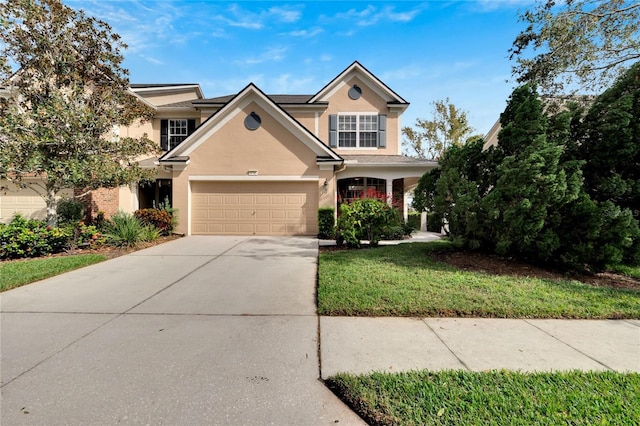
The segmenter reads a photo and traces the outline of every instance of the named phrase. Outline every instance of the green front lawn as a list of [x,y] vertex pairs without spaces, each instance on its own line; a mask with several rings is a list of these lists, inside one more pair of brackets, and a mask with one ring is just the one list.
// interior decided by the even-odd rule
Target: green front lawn
[[588,425],[636,425],[640,417],[640,375],[608,372],[523,373],[498,371],[480,373],[459,371],[415,372],[392,374],[380,373],[358,376],[340,374],[327,380],[327,385],[371,425]]
[[22,260],[0,263],[0,291],[3,291],[40,280],[66,272],[106,260],[106,255],[87,254],[85,255],[63,256]]
[[591,286],[574,280],[560,280],[491,275],[483,273],[461,270],[434,260],[429,255],[431,251],[451,248],[447,242],[402,244],[372,249],[321,252],[319,262],[319,282],[318,297],[319,313],[323,315],[378,316],[462,316],[512,318],[640,318],[640,291]]
[[612,268],[614,272],[634,278],[640,279],[640,266],[631,266],[621,265],[617,265]]

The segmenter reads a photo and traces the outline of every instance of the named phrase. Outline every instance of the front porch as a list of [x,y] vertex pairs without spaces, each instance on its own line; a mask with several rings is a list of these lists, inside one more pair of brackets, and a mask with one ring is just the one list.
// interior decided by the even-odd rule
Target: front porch
[[344,155],[344,168],[336,173],[337,184],[336,193],[336,212],[341,204],[365,196],[383,199],[400,211],[406,223],[408,217],[408,193],[417,186],[419,179],[424,174],[439,166],[437,162],[417,159],[400,155],[373,156],[369,155]]

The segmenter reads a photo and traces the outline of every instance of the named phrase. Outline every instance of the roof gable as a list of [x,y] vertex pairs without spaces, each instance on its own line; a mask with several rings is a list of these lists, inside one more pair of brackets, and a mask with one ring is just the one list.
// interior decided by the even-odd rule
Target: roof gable
[[354,62],[330,82],[325,86],[308,101],[310,103],[328,101],[331,95],[350,82],[354,78],[359,78],[365,85],[376,93],[388,103],[399,104],[407,104],[409,103],[396,93],[357,61]]
[[250,83],[219,110],[211,116],[203,123],[186,139],[172,150],[160,157],[160,162],[169,161],[176,157],[187,157],[214,133],[241,112],[243,108],[252,102],[256,103],[278,122],[285,127],[310,149],[315,153],[317,157],[338,161],[343,159],[284,110],[252,83]]

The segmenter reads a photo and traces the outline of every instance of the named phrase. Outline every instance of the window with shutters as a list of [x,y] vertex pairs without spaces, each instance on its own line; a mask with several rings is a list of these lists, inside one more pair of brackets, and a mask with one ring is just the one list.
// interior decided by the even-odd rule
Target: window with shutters
[[185,139],[188,135],[188,123],[186,119],[169,119],[168,122],[168,132],[169,150],[173,149],[176,146]]
[[174,148],[187,138],[195,129],[195,119],[163,119],[161,122],[161,148],[166,151]]
[[330,146],[336,148],[363,148],[367,149],[374,148],[382,148],[386,147],[386,116],[369,113],[351,113],[347,114],[339,114],[330,116]]

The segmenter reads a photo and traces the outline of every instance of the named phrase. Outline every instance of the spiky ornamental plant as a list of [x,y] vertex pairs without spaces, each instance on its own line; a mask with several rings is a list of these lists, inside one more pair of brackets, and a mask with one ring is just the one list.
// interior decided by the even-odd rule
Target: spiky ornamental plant
[[[145,136],[139,138],[119,137],[113,129],[117,126],[127,126],[138,120],[148,119],[153,113],[129,91],[128,71],[122,67],[123,57],[121,52],[126,46],[108,24],[65,6],[58,0],[14,0],[0,3],[0,80],[5,89],[0,105],[0,179],[22,186],[29,186],[41,195],[46,202],[48,223],[55,224],[56,195],[65,188],[83,188],[115,187],[151,177],[154,171],[145,171],[137,165],[136,158],[157,151],[156,145]],[[26,177],[39,177],[41,180],[25,180]]]

